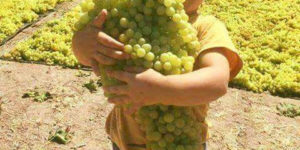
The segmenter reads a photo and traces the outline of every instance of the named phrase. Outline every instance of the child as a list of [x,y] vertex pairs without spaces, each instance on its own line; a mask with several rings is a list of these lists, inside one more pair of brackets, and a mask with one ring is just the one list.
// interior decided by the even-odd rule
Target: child
[[[145,136],[134,119],[130,114],[134,112],[142,106],[157,104],[184,106],[195,106],[194,111],[198,118],[202,123],[202,136],[198,138],[204,146],[200,148],[205,148],[205,144],[207,139],[207,125],[205,121],[209,103],[224,95],[227,91],[228,83],[231,79],[235,77],[242,67],[242,62],[236,51],[229,37],[225,25],[212,16],[196,16],[196,10],[203,0],[186,0],[185,4],[185,10],[190,17],[190,21],[198,31],[198,37],[201,44],[201,52],[196,60],[194,71],[186,74],[165,76],[151,69],[145,71],[138,68],[127,68],[126,71],[108,71],[107,74],[128,84],[103,88],[106,93],[113,93],[119,96],[113,98],[109,98],[108,101],[117,105],[131,103],[134,105],[129,110],[125,110],[121,107],[114,107],[107,119],[106,126],[106,130],[115,145],[114,149],[129,150],[145,150]],[[107,15],[107,11],[103,10],[97,18],[89,25],[74,35],[72,47],[75,54],[81,64],[92,67],[96,75],[99,75],[98,64],[109,65],[114,64],[117,60],[128,59],[128,55],[122,51],[124,45],[101,31],[101,28]]]

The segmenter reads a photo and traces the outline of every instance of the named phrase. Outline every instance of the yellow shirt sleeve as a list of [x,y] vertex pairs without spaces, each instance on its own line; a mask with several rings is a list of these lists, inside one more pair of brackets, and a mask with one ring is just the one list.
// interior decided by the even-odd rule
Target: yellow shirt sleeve
[[198,30],[198,38],[201,44],[200,53],[206,50],[216,48],[220,49],[225,50],[230,66],[230,79],[233,79],[238,73],[241,69],[243,65],[242,61],[240,57],[237,53],[237,51],[230,38],[227,30],[225,24],[220,21],[216,18],[212,16],[199,16],[192,25]]

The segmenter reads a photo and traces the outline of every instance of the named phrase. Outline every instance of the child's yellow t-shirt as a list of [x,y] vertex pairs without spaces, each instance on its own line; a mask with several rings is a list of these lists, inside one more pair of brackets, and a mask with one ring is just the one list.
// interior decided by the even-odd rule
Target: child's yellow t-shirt
[[[235,77],[242,67],[242,62],[239,56],[236,52],[236,50],[228,34],[228,32],[224,24],[212,16],[201,16],[190,19],[194,26],[198,31],[198,37],[201,44],[200,52],[213,48],[217,48],[225,50],[230,64],[230,73],[231,79]],[[122,107],[114,107],[107,119],[106,124],[106,131],[110,137],[113,142],[122,150],[147,150],[144,146],[146,142],[145,135],[140,129],[139,126],[134,119],[132,115],[125,114]],[[194,107],[194,111],[199,121],[202,122],[202,136],[198,138],[200,138],[201,143],[205,143],[208,137],[208,127],[205,119],[207,115],[208,108],[208,104],[204,104]]]

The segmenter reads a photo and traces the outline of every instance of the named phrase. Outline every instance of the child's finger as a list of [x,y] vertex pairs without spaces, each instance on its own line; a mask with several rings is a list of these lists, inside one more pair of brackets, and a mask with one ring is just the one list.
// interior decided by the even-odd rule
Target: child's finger
[[130,56],[124,52],[120,51],[116,49],[114,49],[101,45],[100,46],[98,50],[97,48],[97,51],[105,55],[113,58],[122,60],[123,59],[128,59]]
[[128,72],[120,71],[115,71],[107,70],[106,72],[108,76],[119,80],[127,83],[131,81],[135,78],[135,75]]
[[101,29],[106,19],[107,15],[107,10],[105,9],[104,8],[94,20],[93,19],[92,25],[100,29]]
[[105,65],[112,65],[116,63],[116,61],[115,60],[100,53],[96,52],[93,57],[98,63]]
[[97,61],[93,59],[91,62],[91,67],[93,71],[96,75],[96,76],[100,76],[100,74],[99,65]]
[[103,45],[111,48],[115,48],[121,50],[125,49],[124,48],[124,44],[123,44],[111,37],[105,33],[103,32],[99,32],[97,38],[98,41]]

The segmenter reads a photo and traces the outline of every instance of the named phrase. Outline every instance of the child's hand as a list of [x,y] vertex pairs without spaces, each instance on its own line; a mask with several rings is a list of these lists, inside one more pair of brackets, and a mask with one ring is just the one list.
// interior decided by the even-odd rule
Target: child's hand
[[119,59],[125,59],[130,57],[122,51],[124,46],[124,45],[101,31],[103,25],[105,21],[107,15],[107,11],[103,10],[98,17],[96,17],[94,21],[90,24],[85,27],[82,31],[78,31],[74,36],[72,42],[72,48],[75,55],[79,62],[84,65],[92,67],[92,68],[96,75],[99,75],[99,64],[107,65],[111,65],[115,63]]
[[117,105],[120,104],[133,104],[127,112],[132,113],[136,111],[139,108],[143,106],[157,104],[161,103],[161,99],[167,94],[169,95],[172,94],[168,89],[168,83],[164,81],[166,77],[152,69],[149,69],[145,71],[143,69],[135,68],[127,68],[126,71],[107,71],[108,76],[115,78],[126,83],[126,84],[122,85],[112,86],[103,87],[104,91],[108,93],[112,93],[118,95],[108,99],[108,101]]

